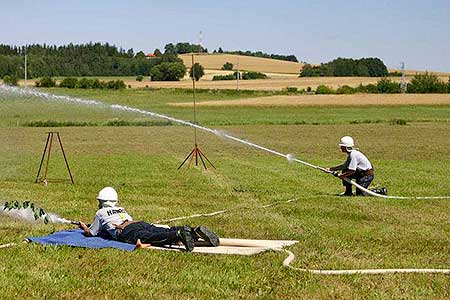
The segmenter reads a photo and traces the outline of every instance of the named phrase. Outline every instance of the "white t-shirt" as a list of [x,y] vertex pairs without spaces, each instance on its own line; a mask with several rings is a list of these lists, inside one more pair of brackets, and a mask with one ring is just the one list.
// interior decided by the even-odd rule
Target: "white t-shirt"
[[368,159],[364,154],[357,150],[352,150],[349,154],[347,159],[345,163],[344,164],[344,169],[348,169],[354,171],[358,170],[361,171],[366,171],[370,169],[372,169],[372,165]]
[[116,238],[116,226],[121,224],[126,221],[133,221],[132,217],[121,207],[107,207],[99,209],[96,213],[95,218],[93,222],[89,228],[91,234],[94,236],[98,235],[100,232],[105,230],[114,238]]

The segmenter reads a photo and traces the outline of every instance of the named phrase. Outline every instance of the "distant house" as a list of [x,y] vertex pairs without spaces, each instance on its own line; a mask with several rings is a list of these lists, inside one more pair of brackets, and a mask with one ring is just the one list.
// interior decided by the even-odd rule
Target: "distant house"
[[148,59],[156,57],[157,56],[153,53],[149,53],[147,54],[146,55],[147,60]]

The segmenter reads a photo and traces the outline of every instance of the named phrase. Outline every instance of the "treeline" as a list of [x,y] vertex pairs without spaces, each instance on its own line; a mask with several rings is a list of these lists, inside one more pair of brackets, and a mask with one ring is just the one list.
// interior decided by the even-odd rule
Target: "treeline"
[[28,77],[32,78],[48,76],[121,76],[148,75],[152,67],[159,62],[146,59],[145,54],[142,52],[135,54],[133,49],[126,50],[107,43],[103,44],[97,43],[90,43],[78,45],[70,44],[62,46],[48,45],[30,45],[18,47],[16,46],[0,45],[0,76],[9,75],[15,76],[20,78],[24,78],[24,55],[27,54],[28,58]]
[[450,77],[448,82],[445,82],[439,79],[439,77],[433,74],[426,73],[424,74],[416,74],[406,86],[402,89],[401,83],[393,81],[387,78],[380,79],[376,84],[360,85],[356,87],[351,87],[347,85],[342,86],[336,89],[325,85],[319,85],[316,89],[315,94],[352,94],[357,93],[394,94],[406,92],[407,93],[450,93]]
[[388,75],[388,71],[387,68],[381,59],[377,58],[364,58],[358,59],[342,58],[338,58],[327,63],[323,63],[318,66],[313,66],[309,64],[304,65],[300,74],[300,77],[312,77],[335,76],[347,76],[370,77],[383,77]]
[[[204,48],[200,45],[191,44],[186,42],[179,42],[181,43],[176,43],[175,45],[172,43],[166,44],[164,48],[165,52],[163,53],[168,54],[176,54],[197,53],[208,53],[208,49]],[[154,54],[157,55],[160,53],[159,49],[155,49]]]
[[267,58],[281,60],[285,61],[298,62],[297,56],[293,55],[287,55],[273,54],[269,54],[259,51],[254,52],[248,51],[223,51],[222,48],[219,48],[218,51],[214,50],[213,53],[222,53],[239,55],[246,56],[250,56],[263,58]]
[[174,54],[160,54],[151,58],[147,58],[145,54],[141,51],[135,54],[133,48],[126,50],[109,44],[91,43],[78,45],[71,44],[64,46],[30,45],[21,47],[5,45],[0,45],[0,77],[7,75],[18,78],[24,78],[24,56],[26,51],[28,58],[28,69],[27,74],[29,78],[64,76],[72,76],[76,77],[85,76],[152,76],[152,80],[178,80],[183,77],[186,71],[183,61]]
[[[192,44],[185,42],[175,43],[177,44],[170,43],[165,45],[164,50],[166,51],[163,53],[174,54],[199,53],[208,53],[208,49],[201,46],[197,44]],[[268,58],[287,61],[298,62],[298,60],[295,55],[288,55],[270,54],[264,53],[260,51],[255,52],[247,51],[224,51],[220,46],[218,50],[213,50],[212,54],[213,53],[221,53],[234,54],[246,56],[251,56],[264,58]],[[154,53],[156,56],[161,53],[159,49],[155,49]]]

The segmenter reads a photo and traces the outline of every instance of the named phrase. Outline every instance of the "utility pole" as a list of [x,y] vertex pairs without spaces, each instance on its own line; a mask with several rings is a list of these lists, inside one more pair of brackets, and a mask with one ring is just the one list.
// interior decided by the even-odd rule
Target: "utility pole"
[[405,64],[404,62],[401,62],[401,69],[402,75],[401,80],[401,84],[400,86],[402,93],[406,93],[407,89],[406,75]]
[[237,90],[239,93],[239,88],[240,72],[240,64],[239,55],[238,53],[237,62],[237,72],[236,76],[237,80]]
[[25,45],[24,52],[24,74],[25,72],[24,77],[24,85],[26,88],[27,84],[27,52],[27,48]]

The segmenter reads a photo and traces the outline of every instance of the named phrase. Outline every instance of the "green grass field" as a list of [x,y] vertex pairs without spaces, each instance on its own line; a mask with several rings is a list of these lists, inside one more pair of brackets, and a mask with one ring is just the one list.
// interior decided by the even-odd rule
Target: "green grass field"
[[[97,206],[96,193],[104,186],[114,186],[119,192],[121,204],[137,219],[150,221],[226,209],[236,209],[227,214],[188,220],[191,225],[203,224],[212,228],[222,237],[299,240],[298,244],[289,248],[297,256],[292,266],[323,269],[390,268],[450,268],[450,200],[389,200],[370,197],[341,198],[334,195],[344,188],[334,177],[213,135],[199,132],[199,144],[218,169],[205,171],[199,168],[176,171],[178,166],[193,146],[193,129],[180,126],[102,126],[39,128],[25,126],[30,121],[89,122],[98,125],[113,119],[133,121],[145,120],[143,116],[97,108],[6,97],[0,100],[0,200],[29,200],[66,218],[91,222]],[[127,253],[117,250],[94,250],[65,247],[49,247],[19,243],[24,237],[45,235],[55,230],[49,225],[31,225],[0,216],[0,244],[19,242],[17,247],[0,249],[0,299],[168,299],[448,299],[450,295],[450,276],[424,274],[321,276],[292,270],[281,266],[286,254],[270,252],[248,257],[209,255],[143,250]],[[409,196],[416,195],[429,196],[450,195],[448,172],[450,165],[450,106],[415,106],[373,107],[368,108],[344,107],[253,108],[223,107],[200,109],[198,118],[201,123],[322,166],[336,165],[346,159],[336,146],[340,136],[348,134],[353,135],[362,151],[372,160],[376,169],[375,184],[386,185],[392,195]],[[50,91],[143,108],[189,120],[193,118],[191,109],[170,107],[165,103],[191,100],[191,94],[181,90],[84,91],[55,89]],[[50,184],[46,187],[34,183],[48,129],[60,131],[76,184]],[[60,151],[52,153],[50,177],[66,177]],[[239,95],[226,92],[204,92],[198,94],[199,100],[237,99]],[[265,209],[257,208],[265,204],[282,202],[290,199],[297,201]],[[389,125],[392,119],[407,119],[407,125]],[[55,225],[57,230],[72,227],[67,225]]]

